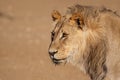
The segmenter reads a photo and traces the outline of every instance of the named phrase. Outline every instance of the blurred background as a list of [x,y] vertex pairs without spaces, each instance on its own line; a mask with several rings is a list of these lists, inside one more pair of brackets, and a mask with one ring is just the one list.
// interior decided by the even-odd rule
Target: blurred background
[[119,14],[120,8],[120,0],[0,0],[0,80],[89,80],[87,76],[81,72],[78,68],[70,64],[55,66],[51,61],[48,54],[48,47],[50,43],[50,33],[53,28],[52,24],[51,13],[54,9],[58,10],[63,14],[64,14],[67,7],[72,6],[75,4],[87,5],[98,6],[104,6],[118,12]]

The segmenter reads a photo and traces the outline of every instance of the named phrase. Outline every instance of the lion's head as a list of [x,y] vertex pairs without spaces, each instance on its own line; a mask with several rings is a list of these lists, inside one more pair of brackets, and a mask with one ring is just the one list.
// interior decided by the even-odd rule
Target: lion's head
[[[83,35],[86,30],[85,31],[85,26],[83,20],[83,19],[80,13],[75,13],[70,16],[71,17],[66,17],[69,15],[61,16],[61,14],[59,12],[54,10],[52,14],[52,17],[56,24],[55,23],[55,27],[51,33],[51,43],[49,49],[49,53],[54,63],[58,64],[62,62],[65,62],[71,60],[77,59],[78,56],[76,55],[80,52],[78,51],[82,51],[82,49],[85,44],[84,37],[86,35]],[[77,58],[74,58],[75,57]]]

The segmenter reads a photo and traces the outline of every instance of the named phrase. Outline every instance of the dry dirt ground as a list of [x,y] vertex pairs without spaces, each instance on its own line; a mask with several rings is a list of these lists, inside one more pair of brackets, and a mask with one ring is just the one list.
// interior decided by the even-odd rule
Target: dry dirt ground
[[0,80],[88,80],[88,77],[84,74],[77,68],[69,64],[57,66],[54,65],[51,61],[48,54],[48,48],[50,41],[50,33],[53,28],[52,24],[52,20],[50,14],[52,10],[56,9],[63,13],[65,12],[66,8],[75,4],[89,5],[98,6],[106,6],[106,7],[111,9],[114,11],[120,11],[120,0],[0,0]]

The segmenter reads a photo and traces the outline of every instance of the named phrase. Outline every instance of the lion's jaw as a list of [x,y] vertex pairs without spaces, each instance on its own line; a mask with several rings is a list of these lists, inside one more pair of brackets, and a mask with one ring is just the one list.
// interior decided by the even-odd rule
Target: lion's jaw
[[[85,33],[80,31],[79,33],[76,34],[76,36],[73,38],[75,40],[73,40],[71,42],[69,42],[69,45],[66,46],[66,49],[68,54],[68,57],[67,57],[67,62],[69,62],[72,63],[73,65],[77,65],[83,62],[83,57],[85,53],[82,52],[85,52],[85,48],[86,48],[86,40],[85,39],[87,38],[84,35],[77,35],[77,34],[84,34]],[[78,39],[80,39],[78,40]],[[76,38],[75,37],[76,37]],[[75,39],[74,38],[75,38]]]

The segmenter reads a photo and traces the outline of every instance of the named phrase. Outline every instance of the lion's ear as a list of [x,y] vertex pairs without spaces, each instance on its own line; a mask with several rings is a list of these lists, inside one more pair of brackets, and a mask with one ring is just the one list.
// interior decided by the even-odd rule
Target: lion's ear
[[70,17],[70,24],[72,25],[77,24],[78,28],[79,28],[83,29],[84,21],[83,16],[79,13],[75,13],[71,15],[73,16]]
[[53,20],[53,21],[57,21],[61,20],[61,13],[60,15],[59,11],[55,10],[54,9],[51,15]]

